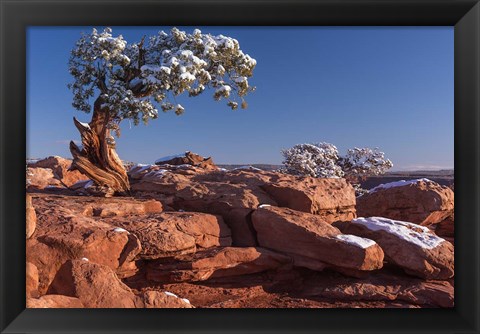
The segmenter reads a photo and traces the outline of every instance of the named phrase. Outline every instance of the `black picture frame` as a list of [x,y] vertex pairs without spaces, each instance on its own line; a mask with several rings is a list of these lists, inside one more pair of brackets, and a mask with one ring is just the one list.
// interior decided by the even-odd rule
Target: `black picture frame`
[[[472,0],[423,0],[409,1],[387,0],[352,0],[344,1],[300,0],[222,1],[212,0],[116,1],[0,0],[1,42],[0,123],[1,133],[0,184],[1,190],[0,219],[0,329],[2,333],[154,333],[319,333],[479,333],[480,267],[479,257],[480,251],[479,219],[480,141],[479,133],[480,117],[480,3]],[[455,260],[457,264],[455,280],[455,307],[451,309],[315,309],[270,309],[266,310],[244,309],[213,310],[209,309],[180,310],[164,309],[25,309],[25,216],[24,169],[26,142],[26,27],[32,25],[96,25],[100,26],[131,25],[291,25],[450,26],[455,26],[455,52],[455,157],[456,227]]]

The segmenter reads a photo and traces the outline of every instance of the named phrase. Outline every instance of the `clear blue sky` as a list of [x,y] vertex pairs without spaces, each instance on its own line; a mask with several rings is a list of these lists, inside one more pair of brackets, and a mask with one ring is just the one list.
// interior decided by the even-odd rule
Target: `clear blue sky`
[[[127,120],[122,122],[122,135],[117,141],[117,151],[122,159],[142,163],[152,163],[156,158],[189,150],[214,159],[218,163],[246,164],[257,163],[281,163],[280,149],[290,147],[298,143],[323,141],[335,144],[342,154],[351,147],[379,147],[394,164],[394,170],[452,168],[454,157],[454,84],[453,67],[454,35],[452,27],[199,27],[204,33],[221,34],[237,38],[243,51],[257,60],[254,76],[248,81],[258,89],[247,97],[249,109],[231,111],[223,101],[215,102],[210,90],[195,98],[181,97],[176,100],[187,109],[182,116],[160,112],[159,118],[146,125],[131,126]],[[27,32],[27,157],[58,155],[71,158],[68,146],[70,140],[79,140],[79,135],[72,121],[73,115],[82,121],[89,121],[91,116],[75,110],[71,105],[72,95],[67,86],[71,79],[67,69],[69,54],[81,32],[90,32],[92,27],[30,27]],[[143,35],[149,35],[171,27],[113,27],[113,35],[122,34],[127,41],[139,41]],[[197,27],[179,27],[190,32]]]

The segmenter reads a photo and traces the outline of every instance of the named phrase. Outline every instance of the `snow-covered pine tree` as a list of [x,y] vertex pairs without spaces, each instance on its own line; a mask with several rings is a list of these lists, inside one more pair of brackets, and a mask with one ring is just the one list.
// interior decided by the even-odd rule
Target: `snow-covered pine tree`
[[71,140],[70,149],[73,156],[72,166],[91,178],[99,186],[104,187],[106,196],[129,193],[130,187],[126,171],[115,150],[115,142],[112,131],[118,138],[122,119],[131,119],[135,125],[158,117],[158,106],[163,112],[174,111],[178,116],[184,112],[183,106],[172,102],[175,96],[182,94],[195,97],[208,89],[213,90],[213,98],[217,101],[225,98],[230,109],[246,108],[245,96],[254,89],[247,80],[252,74],[257,62],[247,54],[243,53],[237,40],[221,35],[215,36],[203,33],[196,28],[191,35],[174,27],[169,34],[162,31],[148,38],[144,37],[140,42],[128,43],[121,35],[113,36],[111,28],[107,28],[102,32],[93,29],[92,33],[83,35],[77,42],[69,61],[69,70],[74,80],[69,86],[73,93],[73,106],[78,110],[88,113],[92,110],[91,102],[94,97],[92,120],[88,123],[81,123],[74,117],[74,123],[81,135],[83,145],[79,147]]

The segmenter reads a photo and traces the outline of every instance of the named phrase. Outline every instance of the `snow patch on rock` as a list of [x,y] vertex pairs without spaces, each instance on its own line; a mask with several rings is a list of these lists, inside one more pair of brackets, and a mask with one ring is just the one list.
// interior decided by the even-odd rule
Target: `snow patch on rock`
[[360,237],[353,235],[345,234],[341,234],[336,236],[335,237],[335,238],[349,244],[357,246],[363,249],[366,249],[376,244],[376,242],[370,239]]
[[174,297],[179,298],[177,295],[168,291],[164,291],[164,292],[166,295]]
[[249,170],[262,171],[261,169],[254,167],[250,165],[244,165],[246,166],[242,166],[232,169],[233,170]]
[[112,231],[119,233],[125,233],[123,232],[129,233],[128,231],[122,228],[118,227],[116,228]]
[[445,240],[431,233],[428,228],[413,223],[389,219],[382,217],[373,217],[365,218],[361,217],[352,220],[351,223],[362,225],[372,231],[377,231],[382,230],[396,236],[401,239],[425,249],[431,249],[435,248],[445,241]]
[[134,171],[133,170],[137,173],[140,173],[152,167],[154,165],[144,164],[138,164],[130,169],[132,170],[130,171]]
[[387,189],[397,187],[408,186],[406,185],[416,184],[423,181],[424,182],[432,182],[432,181],[426,178],[419,178],[421,179],[407,180],[403,180],[382,184],[381,184],[375,187],[368,192],[370,193],[375,192],[379,190]]

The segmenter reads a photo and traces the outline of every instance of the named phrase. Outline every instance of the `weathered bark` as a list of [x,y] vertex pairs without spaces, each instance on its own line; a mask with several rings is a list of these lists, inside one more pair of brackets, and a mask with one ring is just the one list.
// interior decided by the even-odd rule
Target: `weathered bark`
[[70,143],[70,150],[73,157],[72,169],[77,169],[81,172],[86,175],[98,185],[104,189],[105,196],[122,195],[130,194],[130,185],[126,171],[116,152],[114,139],[111,135],[108,126],[110,114],[108,108],[102,108],[101,99],[97,99],[94,104],[94,112],[90,124],[81,123],[74,116],[74,123],[80,133],[83,147],[78,147],[72,140]]

